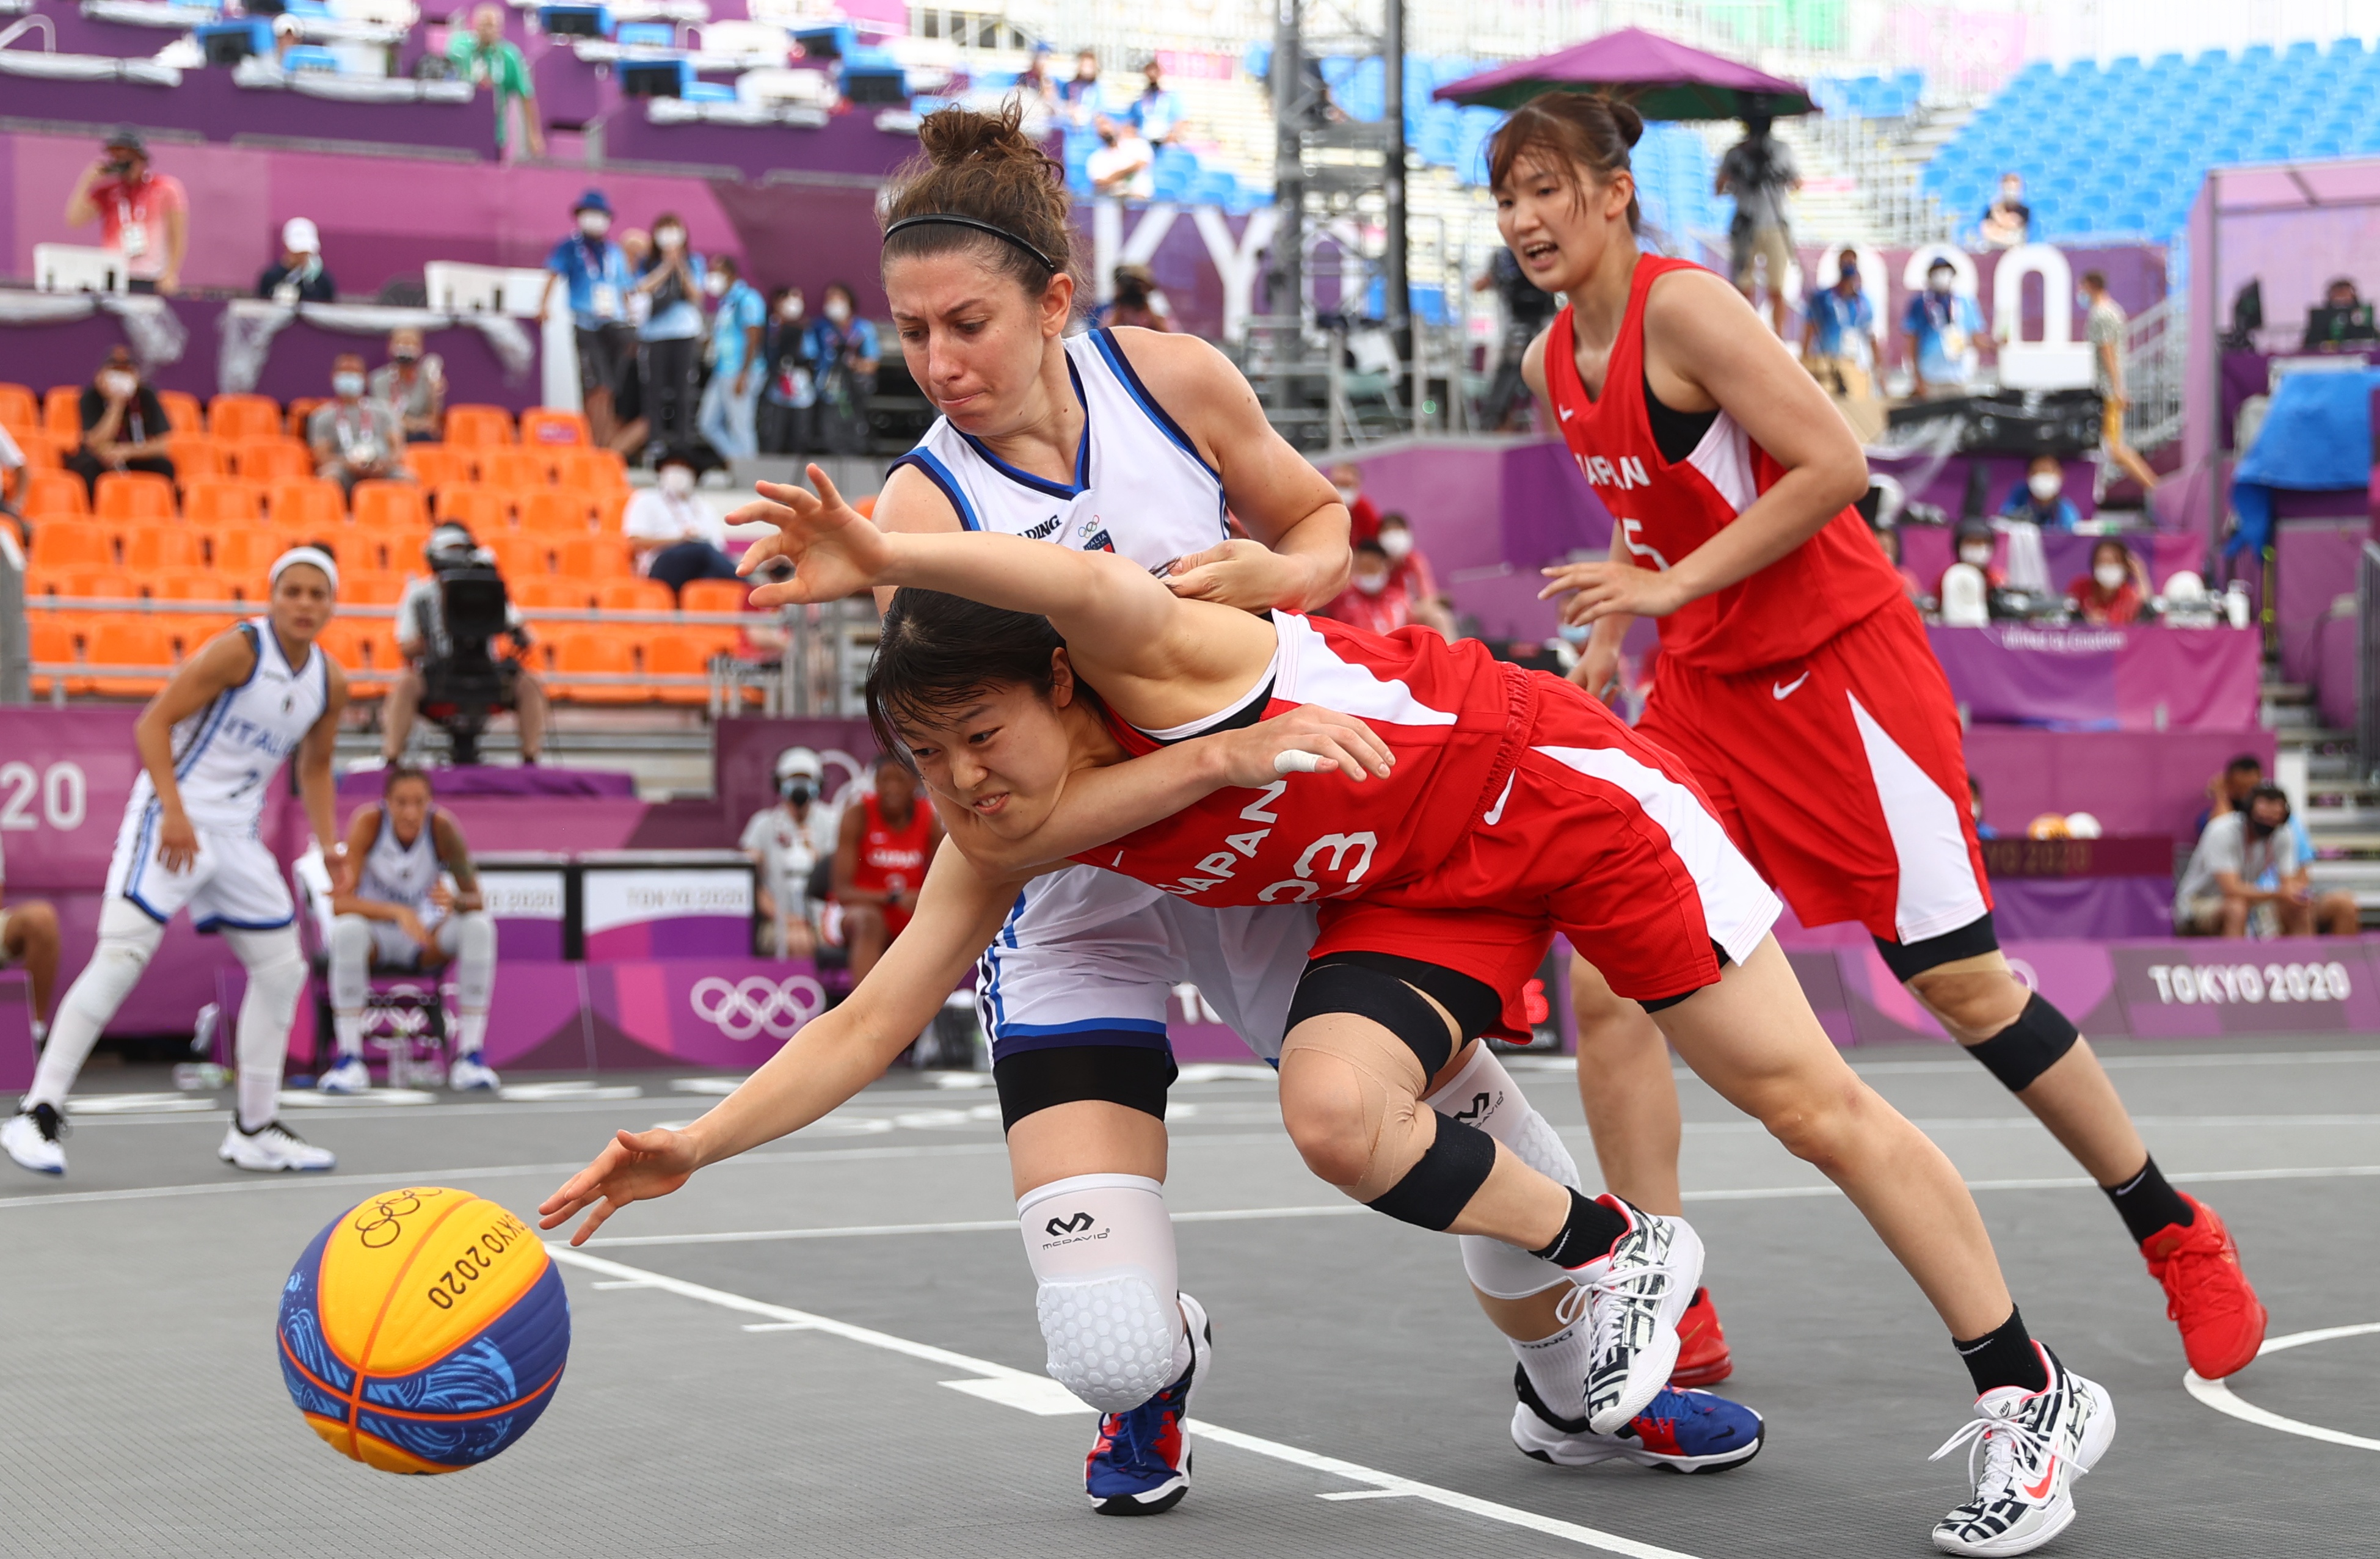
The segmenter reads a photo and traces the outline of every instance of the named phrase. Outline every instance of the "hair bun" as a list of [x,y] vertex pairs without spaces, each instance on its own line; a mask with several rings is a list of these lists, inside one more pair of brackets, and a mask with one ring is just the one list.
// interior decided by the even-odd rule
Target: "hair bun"
[[1609,103],[1612,117],[1623,140],[1632,149],[1640,141],[1645,122],[1637,109],[1626,102],[1614,99]]
[[993,115],[956,106],[943,108],[925,116],[919,123],[917,133],[920,147],[933,166],[950,167],[978,158],[992,160],[1020,158],[1039,161],[1045,156],[1022,131],[1022,104],[1013,100]]

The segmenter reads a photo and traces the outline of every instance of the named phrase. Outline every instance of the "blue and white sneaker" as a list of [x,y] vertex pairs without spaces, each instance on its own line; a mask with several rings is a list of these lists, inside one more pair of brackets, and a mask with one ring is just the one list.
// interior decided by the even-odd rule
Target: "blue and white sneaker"
[[500,1087],[500,1079],[496,1071],[485,1064],[477,1051],[456,1056],[451,1063],[448,1082],[454,1092],[495,1091]]
[[1192,1348],[1191,1363],[1179,1378],[1135,1408],[1102,1416],[1096,1444],[1086,1458],[1086,1488],[1095,1513],[1113,1516],[1151,1516],[1172,1509],[1187,1493],[1192,1460],[1184,1432],[1192,1390],[1211,1362],[1211,1325],[1202,1306],[1186,1293],[1179,1297]]
[[322,1073],[316,1083],[319,1092],[337,1095],[350,1095],[367,1093],[370,1087],[370,1078],[367,1064],[361,1055],[344,1056]]
[[1685,1473],[1722,1471],[1751,1460],[1765,1441],[1765,1425],[1759,1414],[1746,1406],[1705,1391],[1664,1388],[1632,1420],[1614,1434],[1596,1434],[1584,1420],[1562,1420],[1546,1407],[1522,1368],[1515,1367],[1516,1403],[1512,1432],[1516,1447],[1532,1458],[1562,1467],[1583,1467],[1614,1459]]

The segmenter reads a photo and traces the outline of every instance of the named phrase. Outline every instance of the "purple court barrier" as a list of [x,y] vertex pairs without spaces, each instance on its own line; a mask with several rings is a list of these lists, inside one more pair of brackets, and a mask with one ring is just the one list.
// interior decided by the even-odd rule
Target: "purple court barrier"
[[1928,636],[1960,703],[1975,724],[2012,724],[2088,731],[2250,731],[2258,728],[2262,639],[2256,629],[2005,625],[1982,628],[1927,627]]
[[30,1085],[37,1054],[32,1042],[30,981],[22,973],[0,973],[0,1096],[7,1096]]

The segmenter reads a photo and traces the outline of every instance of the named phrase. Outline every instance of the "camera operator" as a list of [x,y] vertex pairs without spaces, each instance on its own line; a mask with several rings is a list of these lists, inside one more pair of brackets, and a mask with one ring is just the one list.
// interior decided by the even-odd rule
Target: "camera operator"
[[467,527],[449,522],[434,528],[424,549],[430,575],[409,580],[397,610],[397,646],[409,666],[395,681],[385,703],[382,761],[395,766],[404,754],[417,711],[428,696],[434,702],[458,660],[486,660],[495,680],[488,702],[492,708],[511,708],[516,717],[523,764],[533,767],[540,760],[547,718],[546,699],[540,684],[519,658],[527,653],[529,636],[516,611],[507,604],[503,633],[513,640],[514,656],[497,659],[483,644],[462,647],[469,653],[460,656],[445,627],[443,597],[446,576],[465,571],[493,570],[492,556],[479,548]]

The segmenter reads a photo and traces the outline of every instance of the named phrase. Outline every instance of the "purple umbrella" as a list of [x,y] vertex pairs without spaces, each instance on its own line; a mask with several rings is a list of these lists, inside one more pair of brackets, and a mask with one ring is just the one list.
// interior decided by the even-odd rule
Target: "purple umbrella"
[[1779,116],[1818,112],[1803,89],[1793,82],[1638,28],[1630,27],[1535,59],[1513,63],[1440,87],[1432,94],[1436,100],[1511,109],[1545,91],[1602,90],[1629,102],[1647,120],[1726,120],[1755,108]]

